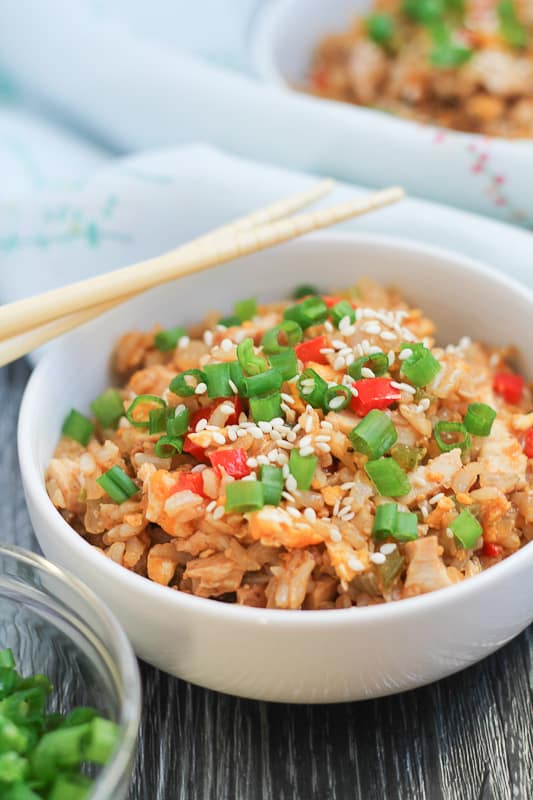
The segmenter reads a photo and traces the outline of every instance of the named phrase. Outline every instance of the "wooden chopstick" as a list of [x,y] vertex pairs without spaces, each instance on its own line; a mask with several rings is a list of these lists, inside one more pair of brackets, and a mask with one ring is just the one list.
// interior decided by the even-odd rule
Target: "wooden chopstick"
[[[238,230],[231,236],[205,237],[178,250],[134,265],[9,305],[0,310],[0,335],[4,338],[15,336],[20,337],[14,343],[19,357],[28,340],[22,342],[21,334],[26,334],[32,326],[46,324],[67,315],[115,302],[159,284],[205,269],[295,238],[306,233],[326,227],[398,201],[404,194],[402,189],[394,187],[326,209],[311,212],[287,219],[282,219],[251,230]],[[11,342],[0,350],[0,364],[7,363],[6,359],[12,360],[14,350],[10,350]],[[40,337],[36,345],[34,336],[30,339],[33,349],[59,333],[54,333],[46,338]],[[60,321],[68,324],[68,319]]]

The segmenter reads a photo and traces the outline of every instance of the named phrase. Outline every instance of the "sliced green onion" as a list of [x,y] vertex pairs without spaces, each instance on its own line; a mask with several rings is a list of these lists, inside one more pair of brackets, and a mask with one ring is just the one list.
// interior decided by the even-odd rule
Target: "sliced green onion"
[[[47,797],[50,800],[87,800],[91,789],[91,780],[84,775],[80,774],[71,775],[67,773],[65,774],[59,774],[56,778]],[[19,800],[19,798],[12,798],[9,800]],[[26,798],[21,797],[20,800],[26,800]],[[28,796],[27,800],[31,800]]]
[[226,484],[226,494],[225,511],[228,513],[246,513],[260,510],[265,505],[263,484],[256,480],[252,481],[240,480]]
[[219,319],[218,324],[226,328],[234,327],[236,326],[240,326],[241,320],[236,315],[231,315],[226,317]]
[[0,668],[15,669],[15,661],[13,653],[9,647],[0,651]]
[[237,346],[237,357],[240,364],[245,375],[257,375],[269,369],[269,365],[264,356],[255,353],[253,340],[250,338],[246,338]]
[[308,284],[304,284],[295,288],[292,294],[292,298],[295,300],[299,300],[304,298],[310,295],[318,295],[319,291],[314,285]]
[[230,397],[235,394],[229,383],[231,376],[230,367],[229,363],[219,363],[217,364],[208,364],[203,367],[203,371],[205,376],[209,398],[221,398]]
[[304,331],[309,327],[323,323],[328,318],[329,310],[323,299],[317,296],[310,296],[298,303],[287,308],[284,313],[284,318],[290,320],[296,321]]
[[374,565],[374,568],[379,576],[384,589],[388,590],[392,584],[401,573],[405,562],[405,560],[400,554],[397,547],[391,553],[387,554],[385,563]]
[[527,28],[523,25],[518,16],[516,10],[513,0],[500,0],[497,9],[501,35],[508,44],[516,48],[523,48],[528,46],[528,33]]
[[417,514],[410,512],[402,512],[398,511],[397,517],[396,528],[392,535],[398,541],[405,542],[414,540],[418,538],[418,523]]
[[140,490],[124,471],[116,464],[110,469],[99,477],[96,481],[116,503],[121,504],[139,492]]
[[109,760],[116,746],[118,735],[118,730],[117,725],[109,720],[97,716],[89,723],[90,729],[88,741],[84,742],[83,760],[91,763],[103,765]]
[[396,529],[398,511],[396,503],[385,503],[376,507],[372,533],[373,538],[379,541],[393,534]]
[[278,506],[281,500],[284,482],[283,474],[281,467],[277,467],[272,465],[261,465],[259,473],[260,480],[263,486],[264,504],[269,505]]
[[269,421],[277,417],[282,417],[281,400],[281,395],[279,390],[268,395],[260,397],[251,397],[249,401],[250,410],[252,417],[255,422],[265,421]]
[[94,425],[90,420],[75,409],[71,409],[64,421],[62,428],[62,435],[74,440],[84,446],[88,444],[94,429]]
[[377,44],[383,47],[388,45],[392,40],[394,33],[394,22],[392,16],[386,13],[372,13],[366,20],[366,30],[369,38]]
[[248,397],[256,397],[260,395],[270,394],[280,389],[283,382],[283,378],[280,372],[276,369],[271,368],[257,375],[253,375],[249,377],[245,377],[246,393]]
[[97,397],[91,404],[91,409],[103,428],[115,428],[119,420],[124,414],[124,406],[119,392],[115,389],[109,388]]
[[298,373],[298,362],[295,350],[292,348],[288,348],[279,353],[269,355],[269,360],[273,368],[277,369],[282,375],[284,381],[289,380]]
[[164,435],[156,443],[154,447],[154,452],[157,457],[162,458],[170,458],[177,454],[182,454],[184,443],[184,436],[174,436]]
[[384,375],[389,370],[389,364],[387,355],[383,352],[379,352],[374,354],[356,359],[347,369],[348,374],[355,380],[360,380],[362,377],[362,368],[367,367],[371,369],[376,377]]
[[155,336],[154,342],[157,349],[163,352],[170,351],[175,349],[180,339],[187,336],[187,331],[181,326],[176,326],[176,327],[158,332]]
[[315,408],[323,408],[326,392],[328,387],[327,382],[320,377],[316,371],[311,368],[306,368],[300,375],[297,382],[298,391],[303,401]]
[[456,538],[465,549],[472,549],[483,532],[483,528],[479,522],[468,509],[464,509],[449,526]]
[[169,387],[172,393],[173,393],[180,397],[186,397],[194,395],[197,387],[200,383],[206,383],[206,379],[205,375],[201,370],[195,369],[189,369],[178,374],[171,382]]
[[463,451],[469,448],[471,444],[470,436],[465,426],[461,423],[456,422],[440,421],[435,424],[433,432],[434,437],[441,452],[448,452],[454,449],[459,448]]
[[425,448],[412,446],[403,444],[395,444],[391,449],[391,455],[401,468],[407,472],[409,472],[418,467],[426,454],[427,450]]
[[349,388],[341,384],[329,387],[328,387],[324,396],[324,409],[326,412],[331,411],[339,411],[347,407],[352,398],[352,394]]
[[315,455],[302,456],[297,449],[292,449],[289,458],[289,468],[290,472],[296,480],[298,489],[305,491],[310,488],[316,467],[318,463],[318,459]]
[[245,321],[250,320],[257,314],[257,302],[255,298],[249,298],[236,302],[234,309],[234,316],[238,318],[241,323]]
[[441,365],[428,348],[421,344],[403,343],[400,350],[410,349],[412,353],[408,358],[401,362],[401,372],[410,383],[418,387],[423,387],[429,384],[441,370]]
[[230,380],[237,391],[233,393],[240,396],[244,396],[246,391],[246,387],[242,368],[238,361],[229,362]]
[[466,429],[472,435],[485,437],[490,435],[493,423],[498,413],[492,408],[486,404],[482,403],[473,403],[468,406],[463,422]]
[[369,461],[365,466],[365,471],[374,484],[379,494],[388,497],[401,497],[407,494],[410,490],[410,483],[406,475],[394,459],[390,458],[382,458],[378,460]]
[[[166,409],[166,404],[164,400],[158,396],[145,394],[147,395],[138,395],[129,406],[126,412],[126,417],[133,427],[143,428],[149,426],[149,417],[150,411],[154,408]],[[152,406],[143,413],[142,408],[147,405]],[[141,412],[141,416],[134,413],[136,409]]]
[[154,434],[162,432],[166,430],[167,412],[167,408],[155,408],[150,410],[149,415],[149,421],[148,426],[149,430],[149,434]]
[[350,303],[346,300],[341,300],[332,307],[329,312],[333,323],[338,329],[341,320],[347,317],[352,325],[356,319],[356,312]]
[[288,347],[293,347],[303,340],[303,332],[300,326],[296,321],[287,319],[280,323],[280,324],[265,332],[262,338],[262,344],[264,352],[269,355],[281,353]]
[[169,412],[166,423],[166,430],[167,436],[173,439],[180,437],[186,434],[188,430],[190,417],[189,409],[182,405]]
[[372,409],[352,430],[349,434],[350,440],[355,451],[367,456],[369,460],[379,459],[383,455],[394,445],[398,438],[396,430],[390,418],[383,412],[377,409]]

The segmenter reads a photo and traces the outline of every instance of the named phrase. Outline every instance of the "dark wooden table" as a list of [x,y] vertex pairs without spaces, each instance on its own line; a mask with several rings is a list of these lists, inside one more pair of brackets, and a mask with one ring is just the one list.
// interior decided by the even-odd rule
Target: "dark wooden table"
[[[530,800],[533,796],[532,657],[533,636],[531,628],[503,649],[466,671],[425,688],[380,700],[330,706],[289,706],[246,701],[200,689],[170,677],[145,664],[141,664],[144,694],[144,708],[137,765],[132,781],[131,800],[389,800]],[[18,469],[15,439],[18,406],[30,370],[22,361],[0,371],[0,539],[38,550],[26,511]]]

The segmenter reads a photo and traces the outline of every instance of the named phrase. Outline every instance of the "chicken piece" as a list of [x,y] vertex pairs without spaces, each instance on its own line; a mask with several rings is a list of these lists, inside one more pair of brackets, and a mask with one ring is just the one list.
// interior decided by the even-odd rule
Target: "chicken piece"
[[405,504],[410,505],[415,502],[419,502],[436,493],[443,487],[449,487],[454,476],[462,466],[460,449],[456,448],[448,452],[444,453],[429,461],[426,465],[419,467],[410,473],[411,491],[401,499]]
[[204,597],[214,597],[235,591],[239,588],[245,571],[232,560],[222,553],[218,553],[205,558],[196,559],[188,561],[183,578],[191,581],[193,594]]
[[80,499],[81,484],[80,479],[79,461],[65,458],[59,459],[54,458],[50,462],[46,474],[46,483],[47,491],[54,505],[58,508],[62,508],[74,513],[80,514],[84,512],[84,506]]
[[297,550],[280,556],[280,565],[271,568],[272,576],[265,590],[268,608],[300,609],[305,599],[310,576],[315,566],[315,560],[309,551]]
[[168,534],[175,537],[186,537],[191,534],[190,527],[183,524],[190,521],[203,518],[205,509],[203,498],[189,490],[176,492],[177,473],[169,473],[164,470],[156,470],[148,479],[147,483],[148,505],[146,511],[146,518],[152,522],[156,523]]
[[368,551],[364,549],[355,550],[345,539],[338,542],[327,541],[326,546],[330,561],[339,579],[342,583],[344,588],[356,576],[368,569],[369,565],[369,560]]
[[490,436],[483,439],[479,456],[480,470],[480,487],[495,486],[505,493],[523,488],[526,484],[526,472],[528,460],[515,436],[511,434],[506,424],[501,419],[496,419],[493,424]]
[[154,347],[154,334],[137,331],[133,331],[125,334],[120,338],[116,346],[113,356],[113,367],[118,374],[123,375],[128,373],[140,367],[143,363],[148,351]]
[[527,58],[514,55],[505,51],[487,48],[475,54],[464,70],[465,80],[476,82],[486,89],[489,94],[501,97],[509,97],[515,95],[527,95],[533,82],[533,67]]
[[361,39],[353,47],[348,64],[348,73],[351,86],[357,102],[366,105],[374,104],[379,98],[381,88],[387,76],[388,69],[386,56],[381,48],[369,40]]
[[171,369],[163,365],[153,365],[153,366],[142,369],[134,373],[127,384],[127,389],[133,392],[137,395],[146,394],[161,396],[168,387],[170,383],[176,374],[175,370]]
[[252,538],[266,545],[285,547],[289,549],[296,548],[302,548],[322,542],[325,538],[325,531],[322,531],[317,523],[308,523],[304,517],[296,519],[283,509],[278,507],[265,506],[262,510],[248,514],[249,532]]
[[439,544],[436,536],[427,536],[405,544],[404,551],[408,560],[408,567],[403,592],[403,597],[411,597],[449,586],[453,583],[440,556],[443,551]]
[[177,551],[173,543],[156,544],[149,550],[147,561],[147,573],[149,578],[153,581],[163,585],[167,586],[173,578],[176,570],[176,567],[180,561]]

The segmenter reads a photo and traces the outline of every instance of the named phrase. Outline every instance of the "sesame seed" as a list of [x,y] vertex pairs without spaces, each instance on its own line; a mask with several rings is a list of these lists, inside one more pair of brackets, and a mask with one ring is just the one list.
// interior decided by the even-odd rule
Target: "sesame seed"
[[416,393],[416,389],[412,386],[408,384],[400,382],[391,381],[391,386],[398,389],[398,390],[406,392],[413,395]]
[[270,422],[266,421],[261,421],[257,423],[258,427],[265,433],[270,433],[272,429],[272,426]]
[[333,425],[328,421],[327,420],[323,420],[321,423],[321,427],[327,430],[331,430],[333,429]]
[[299,452],[300,456],[304,457],[307,456],[311,455],[314,453],[314,449],[311,445],[306,447],[300,448]]
[[201,383],[198,383],[195,389],[195,394],[198,395],[204,394],[207,390],[207,385],[203,382],[199,382]]
[[305,423],[304,429],[306,433],[310,433],[313,425],[313,420],[311,416],[308,416]]
[[257,456],[257,459],[258,465],[264,465],[269,463],[268,457],[262,454]]
[[362,330],[369,334],[378,335],[381,331],[381,327],[378,322],[369,322],[362,326]]
[[358,397],[359,394],[357,388],[354,386],[349,386],[350,390],[353,397]]
[[387,356],[389,367],[393,365],[395,361],[395,352],[392,350],[390,350]]
[[326,320],[324,324],[324,327],[327,332],[331,333],[334,331],[334,327],[332,323],[328,320]]
[[223,403],[220,407],[220,409],[222,413],[230,415],[234,413],[235,409],[234,405],[231,403]]
[[319,352],[323,354],[330,354],[335,352],[336,351],[332,348],[327,347],[325,348],[321,348]]
[[397,334],[392,332],[393,331],[382,331],[380,334],[380,338],[385,341],[391,341],[396,340],[397,336]]
[[197,424],[196,423],[195,432],[199,432],[203,430],[207,427],[208,423],[206,418],[199,420]]
[[282,468],[282,473],[285,480],[290,474],[290,473],[288,465],[287,465]]
[[213,519],[217,520],[222,518],[223,517],[225,512],[223,506],[218,506],[213,512]]
[[373,553],[370,557],[370,561],[371,561],[375,564],[376,564],[380,565],[386,562],[386,556],[381,553]]
[[317,442],[315,445],[316,450],[318,450],[321,452],[327,453],[331,452],[331,450],[329,444],[322,442]]
[[339,515],[344,521],[349,521],[355,517],[355,513],[354,512],[351,512],[347,513],[343,513]]
[[224,338],[221,343],[220,346],[223,351],[228,352],[232,350],[234,345],[232,341],[228,338]]
[[287,441],[291,442],[295,442],[297,437],[297,435],[294,431],[290,430],[286,435],[286,437]]
[[312,437],[309,435],[305,435],[300,441],[300,447],[305,447],[309,446],[312,442]]
[[262,430],[261,429],[257,427],[252,427],[254,428],[250,428],[250,432],[253,438],[257,440],[262,439],[264,438],[264,434]]
[[438,503],[445,495],[443,492],[439,492],[439,493],[430,498],[428,502],[432,505],[438,504]]
[[354,557],[351,557],[348,561],[348,566],[354,571],[362,571],[364,570],[364,566],[362,562],[358,559]]
[[294,444],[290,442],[284,440],[280,440],[282,441],[278,442],[278,446],[284,449],[288,450],[292,450],[294,446]]
[[285,427],[285,421],[280,417],[275,417],[270,421],[272,426],[272,427],[276,428]]
[[285,403],[281,402],[280,405],[280,407],[285,414],[289,414],[292,410],[290,406]]
[[424,411],[428,409],[430,407],[431,403],[429,399],[430,398],[423,398],[420,402],[419,407]]
[[277,460],[279,455],[279,451],[275,448],[273,450],[268,453],[268,458],[270,462],[273,462]]
[[333,364],[333,368],[338,371],[342,370],[345,366],[345,362],[344,357],[340,356],[336,358]]
[[282,434],[278,431],[276,430],[272,430],[270,436],[271,434],[271,439],[276,442],[280,441],[282,438]]
[[197,472],[195,473],[202,472],[207,468],[207,465],[205,464],[197,464],[192,468],[191,472]]
[[334,507],[333,508],[333,516],[337,516],[339,511],[340,505],[340,499],[338,499],[335,503]]
[[252,482],[250,481],[256,481],[257,477],[255,473],[253,472],[243,477],[243,478],[240,480]]
[[340,488],[346,491],[348,491],[352,489],[355,485],[355,482],[349,481],[349,482],[342,483]]
[[289,506],[286,510],[291,516],[295,517],[299,517],[301,516],[301,512],[297,509],[295,507]]
[[237,432],[237,436],[240,438],[244,437],[247,435],[247,431],[243,429],[239,429]]
[[256,468],[258,465],[257,459],[253,457],[251,457],[247,459],[246,464],[251,468]]
[[330,436],[331,435],[327,434],[316,435],[315,440],[317,442],[329,442],[330,440]]
[[230,379],[228,379],[228,384],[233,392],[237,395],[238,393],[238,389],[234,382]]
[[412,349],[408,348],[405,348],[399,353],[398,357],[400,361],[402,361],[406,360],[411,357],[413,353]]
[[332,526],[330,532],[330,540],[336,543],[340,542],[342,540],[342,536],[338,528],[334,526]]
[[288,405],[292,405],[296,402],[295,401],[291,394],[283,393],[282,391],[281,396],[282,400],[286,402]]
[[454,537],[454,534],[452,530],[449,528],[447,528],[446,531],[446,536],[451,539],[455,538]]
[[208,330],[205,330],[203,336],[203,340],[207,347],[211,347],[213,345],[213,341],[214,339],[212,331]]
[[214,442],[221,445],[226,443],[226,440],[224,435],[220,433],[216,432],[212,434],[212,438]]
[[374,378],[375,374],[371,369],[366,367],[362,367],[361,372],[361,376],[364,378]]
[[[292,492],[297,490],[297,482],[293,475],[289,474],[288,474],[285,480],[285,485],[288,491]],[[287,466],[287,470],[288,472],[288,468]]]
[[178,341],[178,348],[183,349],[189,346],[190,342],[190,340],[189,336],[182,336]]
[[341,340],[335,339],[331,341],[332,346],[337,350],[341,350],[345,348],[346,347],[346,343]]
[[316,522],[316,513],[313,508],[309,507],[305,509],[304,513],[304,517],[311,522]]
[[391,554],[392,553],[397,549],[397,545],[394,543],[386,543],[381,546],[380,551],[382,554],[386,556]]
[[211,512],[216,508],[217,504],[218,503],[214,500],[213,500],[207,505],[206,510],[207,513]]

